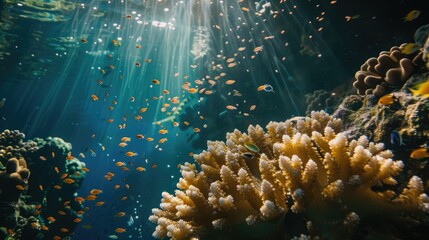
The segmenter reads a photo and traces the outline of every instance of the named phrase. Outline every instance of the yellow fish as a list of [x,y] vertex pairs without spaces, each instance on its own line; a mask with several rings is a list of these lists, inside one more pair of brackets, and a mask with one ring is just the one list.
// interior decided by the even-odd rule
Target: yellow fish
[[420,159],[429,158],[429,153],[427,149],[425,148],[418,148],[420,149],[415,149],[410,155],[411,158],[415,159],[420,160]]
[[409,43],[405,44],[402,48],[401,46],[401,52],[405,54],[411,54],[416,52],[422,47],[418,44],[414,43]]
[[388,94],[384,96],[379,99],[378,104],[385,105],[383,106],[388,106],[394,103],[395,101],[393,94]]
[[408,22],[413,20],[417,18],[420,14],[421,12],[418,10],[414,10],[410,11],[403,19],[404,19],[404,22]]
[[409,89],[412,93],[414,97],[421,95],[424,99],[425,98],[429,97],[429,78],[428,80],[415,86],[414,89]]

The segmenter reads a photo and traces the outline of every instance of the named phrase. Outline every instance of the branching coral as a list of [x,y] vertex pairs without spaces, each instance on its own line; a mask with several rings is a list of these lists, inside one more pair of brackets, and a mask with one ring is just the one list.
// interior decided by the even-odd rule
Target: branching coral
[[[195,164],[187,163],[181,167],[181,177],[174,195],[164,192],[160,209],[153,209],[153,214],[149,219],[158,225],[153,235],[158,238],[187,239],[205,237],[221,228],[223,236],[235,234],[244,222],[255,227],[259,223],[272,223],[271,228],[290,210],[308,220],[309,233],[331,239],[337,239],[349,236],[363,218],[382,216],[386,218],[402,213],[420,214],[429,210],[429,199],[423,191],[421,179],[413,177],[407,187],[399,195],[391,190],[381,190],[385,186],[397,184],[395,178],[402,170],[403,162],[391,160],[392,152],[383,149],[383,144],[372,144],[364,135],[357,140],[348,140],[345,134],[341,132],[341,121],[333,118],[323,112],[312,112],[310,117],[297,117],[280,123],[272,122],[268,124],[266,134],[260,126],[249,126],[247,135],[237,130],[228,134],[226,142],[208,142],[208,150],[193,156],[202,170],[200,172]],[[373,190],[376,185],[380,190]]]

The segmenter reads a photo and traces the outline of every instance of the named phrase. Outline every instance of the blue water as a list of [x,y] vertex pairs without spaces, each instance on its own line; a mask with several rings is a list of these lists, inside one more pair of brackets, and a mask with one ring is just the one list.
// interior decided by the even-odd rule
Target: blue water
[[[0,130],[17,129],[25,133],[27,138],[55,136],[73,144],[73,155],[85,154],[85,158],[79,157],[91,169],[77,194],[84,196],[92,189],[102,189],[101,199],[106,204],[96,208],[93,203],[87,203],[90,208],[76,228],[72,239],[105,239],[119,227],[126,228],[127,232],[121,235],[121,239],[150,239],[155,226],[147,220],[152,208],[158,207],[162,191],[173,192],[180,175],[177,165],[194,159],[188,153],[197,153],[205,149],[207,140],[224,140],[225,134],[236,128],[244,131],[250,123],[264,125],[270,121],[278,121],[304,114],[306,110],[305,95],[317,89],[331,90],[344,83],[351,85],[354,74],[365,60],[392,46],[412,41],[414,31],[429,20],[426,1],[360,1],[353,3],[339,1],[333,4],[328,1],[260,1],[272,4],[257,16],[256,1],[246,1],[240,4],[233,0],[217,1],[202,0],[198,1],[149,0],[131,1],[3,1],[0,6],[1,13],[0,48],[0,98],[7,99],[0,111]],[[421,15],[412,22],[404,23],[402,18],[413,9],[422,9]],[[175,117],[160,124],[155,123],[169,117],[179,105],[170,101],[176,96],[183,105]],[[271,84],[274,92],[256,91],[262,84]],[[206,89],[200,93],[190,93],[183,85],[190,81],[189,88]],[[122,137],[133,138],[124,149],[118,146]],[[123,171],[114,164],[119,161],[124,161],[131,171]],[[154,138],[153,142],[135,138],[136,134]],[[103,176],[110,171],[116,173],[111,182]],[[137,156],[127,158],[124,154],[128,151],[137,152]],[[127,213],[122,219],[114,216],[119,210]],[[136,166],[147,168],[144,172],[135,171]],[[354,20],[346,21],[345,16],[357,16]],[[237,110],[227,110],[226,105],[233,105]],[[161,128],[169,131],[165,135],[158,133]],[[163,137],[169,138],[165,143],[157,143]],[[203,80],[203,86],[195,83],[196,79]],[[135,224],[127,225],[131,215]],[[142,107],[148,107],[145,113],[138,112]],[[96,95],[99,101],[92,101],[91,95]],[[165,103],[170,104],[163,113],[162,108]],[[226,84],[226,80],[235,80],[234,84]],[[136,115],[142,115],[142,120],[135,120]],[[122,185],[119,189],[113,189],[116,184]],[[126,201],[120,201],[123,196],[129,197]],[[233,61],[237,66],[227,67]],[[249,13],[240,8],[247,6]],[[155,78],[161,84],[153,84]],[[250,111],[252,105],[257,107]]]

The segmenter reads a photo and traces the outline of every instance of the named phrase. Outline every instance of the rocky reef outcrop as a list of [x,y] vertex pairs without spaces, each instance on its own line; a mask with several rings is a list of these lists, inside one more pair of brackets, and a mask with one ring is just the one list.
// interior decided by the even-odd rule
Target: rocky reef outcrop
[[0,135],[0,161],[2,165],[0,172],[0,217],[2,221],[0,232],[1,239],[51,239],[55,236],[63,238],[69,236],[76,225],[75,219],[82,217],[83,206],[78,202],[74,201],[74,194],[81,185],[85,175],[85,164],[71,155],[72,146],[61,138],[51,137],[44,139],[39,138],[25,141],[25,135],[17,130],[4,130]]

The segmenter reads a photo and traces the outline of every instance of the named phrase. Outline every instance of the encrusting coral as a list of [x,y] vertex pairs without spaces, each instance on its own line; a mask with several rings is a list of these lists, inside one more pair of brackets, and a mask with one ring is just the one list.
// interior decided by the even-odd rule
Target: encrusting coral
[[[237,130],[227,134],[227,142],[216,141],[208,142],[208,150],[193,156],[202,170],[200,172],[195,164],[185,163],[181,168],[182,177],[179,181],[174,196],[164,191],[160,209],[153,209],[149,219],[158,225],[153,235],[157,238],[186,239],[215,239],[216,232],[224,239],[245,238],[243,233],[256,234],[263,232],[268,239],[293,238],[293,234],[281,230],[283,217],[295,213],[302,219],[306,219],[307,231],[303,233],[312,237],[319,236],[326,239],[344,239],[352,236],[360,223],[372,219],[382,218],[386,221],[402,214],[423,215],[429,211],[429,199],[423,189],[423,182],[416,176],[412,176],[406,188],[391,190],[397,183],[394,177],[401,173],[404,162],[392,160],[393,153],[383,149],[383,144],[373,144],[364,135],[356,140],[349,140],[345,134],[341,132],[341,121],[323,112],[311,112],[311,117],[296,117],[284,122],[269,122],[266,134],[260,126],[249,126],[247,135]],[[246,224],[254,228],[260,226],[271,228],[267,231],[253,231],[245,228]],[[252,234],[254,240],[258,237]]]

